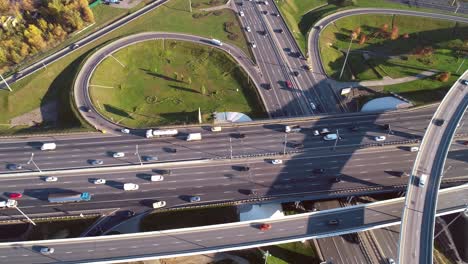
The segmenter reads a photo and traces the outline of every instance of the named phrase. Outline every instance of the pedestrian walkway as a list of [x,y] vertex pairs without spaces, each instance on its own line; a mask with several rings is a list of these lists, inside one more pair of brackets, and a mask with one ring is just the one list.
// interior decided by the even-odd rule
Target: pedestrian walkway
[[204,8],[200,9],[200,10],[208,12],[224,9],[232,9],[231,4],[231,2],[235,3],[231,0],[227,0],[229,1],[225,3],[227,4],[225,4],[213,7],[208,8]]

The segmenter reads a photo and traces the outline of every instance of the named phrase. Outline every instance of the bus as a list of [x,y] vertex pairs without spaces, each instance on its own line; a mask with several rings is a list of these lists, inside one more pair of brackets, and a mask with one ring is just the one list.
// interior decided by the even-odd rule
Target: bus
[[74,202],[87,201],[91,200],[91,196],[90,193],[86,192],[81,193],[75,192],[65,192],[61,193],[53,193],[48,195],[48,201],[51,203],[59,203]]

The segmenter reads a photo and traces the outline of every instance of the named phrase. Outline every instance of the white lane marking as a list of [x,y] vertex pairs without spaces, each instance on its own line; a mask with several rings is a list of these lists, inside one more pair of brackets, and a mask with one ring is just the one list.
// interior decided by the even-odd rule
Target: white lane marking
[[95,250],[88,250],[88,252],[93,252]]
[[238,234],[235,236],[242,237],[246,235],[243,234]]
[[108,250],[112,251],[117,249],[115,248],[109,248]]
[[154,246],[159,246],[159,244],[151,244]]

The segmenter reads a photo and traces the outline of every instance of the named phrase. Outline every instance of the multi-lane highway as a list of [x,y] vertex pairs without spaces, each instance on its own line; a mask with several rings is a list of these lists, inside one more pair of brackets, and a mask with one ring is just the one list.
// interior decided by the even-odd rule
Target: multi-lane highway
[[[403,204],[403,198],[375,203],[306,214],[288,216],[273,220],[269,219],[226,224],[174,230],[88,238],[47,240],[9,243],[0,243],[0,261],[10,263],[115,263],[175,256],[191,255],[240,249],[324,237],[394,225],[399,223]],[[468,186],[460,186],[441,191],[438,203],[438,213],[445,213],[456,212],[464,210],[468,201]],[[44,246],[54,248],[55,252],[50,255],[43,255],[38,252]],[[269,231],[261,231],[258,226],[262,223],[268,223],[273,226]],[[330,220],[336,220],[338,224],[330,224]]]
[[401,237],[399,248],[399,258],[401,264],[420,263],[432,263],[433,244],[435,217],[435,210],[439,188],[442,177],[446,176],[443,170],[445,165],[450,166],[446,162],[446,158],[454,135],[458,127],[463,123],[462,119],[468,105],[468,88],[461,81],[468,79],[468,70],[454,84],[439,106],[430,123],[421,144],[421,149],[417,156],[412,170],[408,188],[404,210]]
[[[334,116],[327,116],[320,118],[309,118],[295,122],[291,120],[281,122],[275,121],[255,122],[247,124],[232,124],[225,126],[221,132],[211,132],[209,127],[192,127],[179,129],[180,135],[176,137],[146,139],[142,136],[144,131],[131,131],[132,135],[118,136],[98,136],[86,138],[76,138],[60,139],[60,137],[31,138],[4,140],[0,144],[0,173],[7,173],[37,170],[33,164],[26,164],[34,151],[34,160],[41,170],[48,170],[138,164],[139,160],[135,153],[138,144],[139,156],[156,156],[159,160],[151,163],[179,160],[211,159],[230,158],[232,149],[233,156],[243,156],[257,154],[267,154],[283,152],[286,133],[284,131],[285,124],[294,124],[301,125],[304,129],[299,133],[288,134],[286,140],[286,151],[314,151],[322,154],[332,151],[333,141],[324,141],[322,136],[314,136],[312,131],[327,128],[334,133],[338,129],[342,138],[337,144],[337,149],[344,148],[352,148],[357,149],[369,144],[397,142],[409,140],[420,139],[434,111],[434,106],[417,110],[382,113],[350,114]],[[201,132],[203,136],[202,142],[189,142],[185,141],[186,134],[191,132]],[[40,151],[41,142],[56,142],[58,149],[51,151]],[[21,164],[24,169],[13,171],[8,169],[8,164]],[[127,155],[122,158],[112,158],[112,152],[123,152]],[[97,158],[104,161],[103,165],[94,166],[89,163]],[[383,135],[387,137],[386,142],[376,142],[374,137]],[[304,149],[294,149],[294,143],[304,143]],[[466,125],[459,130],[461,134],[466,133]],[[382,127],[389,123],[391,131]],[[359,127],[357,131],[350,130],[355,126]]]

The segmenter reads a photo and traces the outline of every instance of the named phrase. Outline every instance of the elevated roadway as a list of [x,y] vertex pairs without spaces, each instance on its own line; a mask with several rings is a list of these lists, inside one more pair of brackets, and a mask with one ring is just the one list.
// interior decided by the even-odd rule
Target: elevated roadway
[[[4,243],[0,243],[0,261],[10,263],[116,263],[179,256],[183,256],[242,249],[336,235],[372,229],[399,224],[404,198],[374,203],[305,214],[288,216],[273,220],[269,219],[183,229],[140,233],[124,235],[115,235],[99,237]],[[468,199],[468,184],[440,191],[437,214],[441,215],[465,210]],[[55,248],[55,253],[51,255],[42,255],[37,251],[44,246]],[[269,231],[261,231],[258,226],[262,223],[268,223],[273,226]],[[339,225],[329,225],[330,220],[337,220]]]
[[444,174],[444,167],[449,148],[453,139],[456,130],[460,123],[468,105],[468,86],[463,84],[462,80],[468,80],[468,70],[457,80],[439,106],[427,129],[421,144],[421,148],[416,158],[412,171],[407,191],[402,224],[401,237],[399,247],[399,259],[401,264],[419,263],[421,264],[432,263],[433,259],[432,255],[433,249],[435,215],[435,211],[440,183]]

